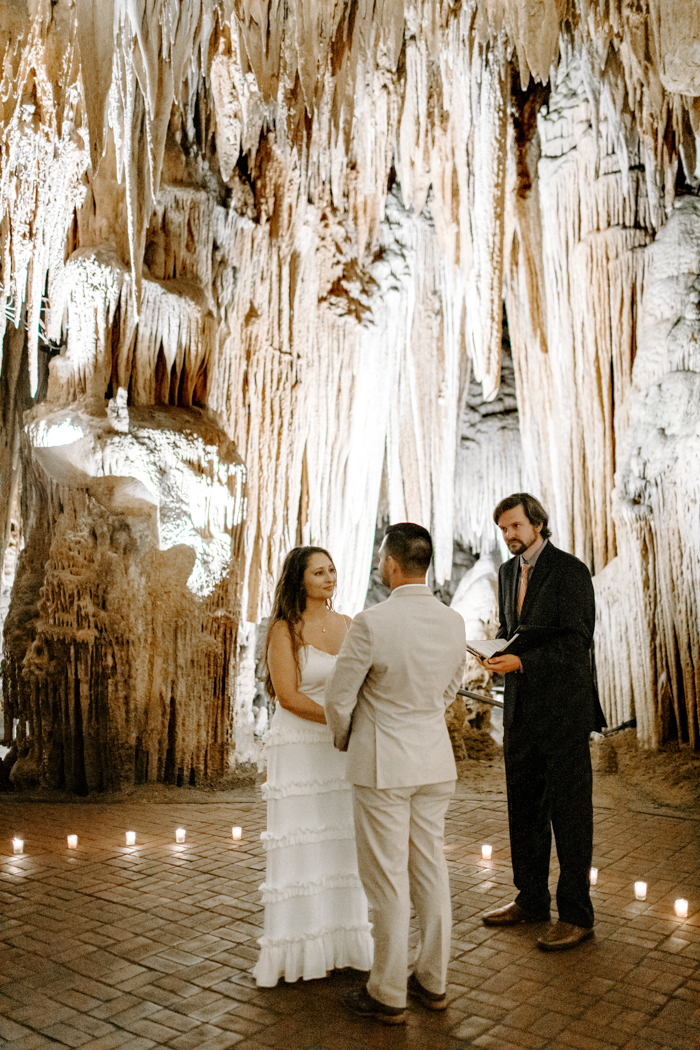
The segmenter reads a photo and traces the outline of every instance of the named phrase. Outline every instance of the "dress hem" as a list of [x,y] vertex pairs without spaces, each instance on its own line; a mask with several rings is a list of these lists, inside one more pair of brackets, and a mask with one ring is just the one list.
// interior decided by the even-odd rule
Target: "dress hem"
[[282,976],[287,983],[293,983],[300,979],[309,980],[323,978],[333,969],[350,968],[365,972],[371,970],[373,955],[373,943],[368,925],[360,927],[326,929],[304,937],[284,940],[260,938],[261,952],[253,973],[258,987],[274,987]]

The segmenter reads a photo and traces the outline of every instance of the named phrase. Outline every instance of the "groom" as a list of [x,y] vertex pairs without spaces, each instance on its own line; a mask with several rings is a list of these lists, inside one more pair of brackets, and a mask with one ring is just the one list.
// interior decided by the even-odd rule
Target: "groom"
[[[352,624],[326,687],[325,712],[337,749],[348,751],[347,777],[354,785],[354,815],[360,876],[373,913],[375,957],[367,987],[346,997],[345,1003],[353,1012],[389,1024],[404,1024],[407,991],[430,1010],[446,1008],[445,986],[451,934],[451,908],[447,868],[443,851],[444,816],[455,786],[456,769],[444,715],[461,683],[465,659],[465,630],[463,618],[434,597],[425,581],[433,550],[429,532],[415,523],[389,525],[380,550],[379,572],[391,592],[389,599],[358,614]],[[422,939],[419,956],[407,984],[409,920],[413,902]]]

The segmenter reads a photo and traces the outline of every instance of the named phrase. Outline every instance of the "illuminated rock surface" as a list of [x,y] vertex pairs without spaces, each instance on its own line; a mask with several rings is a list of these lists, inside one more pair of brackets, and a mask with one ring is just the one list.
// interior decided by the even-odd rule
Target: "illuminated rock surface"
[[230,681],[236,653],[240,547],[243,513],[244,470],[228,438],[191,409],[129,409],[126,433],[114,430],[108,415],[98,419],[77,408],[47,412],[44,402],[28,416],[23,454],[26,545],[19,561],[10,611],[5,623],[4,668],[5,739],[13,737],[10,780],[18,786],[38,784],[80,792],[120,788],[135,782],[206,783],[226,774],[236,726]]
[[[0,265],[2,269],[2,417],[0,421],[0,533],[4,547],[2,605],[6,609],[5,711],[27,753],[15,776],[56,778],[49,682],[83,682],[81,726],[64,707],[62,738],[123,732],[108,779],[172,777],[172,753],[183,776],[210,777],[228,766],[233,721],[241,761],[253,758],[254,624],[265,618],[282,557],[296,541],[320,542],[332,551],[341,574],[337,607],[352,614],[364,604],[381,492],[390,518],[419,520],[434,531],[436,584],[453,576],[453,542],[485,555],[496,545],[489,516],[496,498],[521,485],[537,490],[552,513],[555,541],[585,560],[594,572],[600,607],[598,662],[604,705],[612,724],[636,715],[644,744],[678,737],[698,745],[698,639],[697,270],[700,101],[700,22],[695,5],[681,0],[520,4],[510,0],[275,1],[63,0],[50,4],[1,0]],[[104,550],[123,566],[103,592],[106,612],[127,618],[126,634],[187,693],[188,672],[210,680],[181,702],[183,724],[167,742],[169,690],[140,693],[147,743],[137,745],[121,680],[109,679],[121,699],[100,699],[102,672],[72,667],[69,646],[94,654],[86,636],[38,659],[35,642],[52,622],[56,576],[85,556],[91,581]],[[199,491],[205,445],[213,457],[219,533],[192,508],[170,514],[170,489],[156,478],[163,449],[183,464],[178,484]],[[151,564],[171,564],[172,614],[194,602],[185,649],[155,617]],[[125,555],[113,536],[121,521],[135,544],[139,600],[124,597]],[[130,458],[134,429],[154,435]],[[202,710],[233,712],[216,730]],[[80,783],[97,786],[85,751]],[[230,636],[206,624],[218,610]],[[93,529],[99,537],[87,555],[80,545]],[[201,437],[183,439],[182,419]],[[9,599],[18,551],[25,552]],[[222,758],[202,758],[216,744]]]

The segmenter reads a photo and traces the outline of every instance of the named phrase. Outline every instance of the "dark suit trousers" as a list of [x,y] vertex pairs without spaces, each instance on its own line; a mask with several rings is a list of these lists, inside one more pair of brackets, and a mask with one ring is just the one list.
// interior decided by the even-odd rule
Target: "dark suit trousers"
[[549,911],[550,895],[548,884],[552,830],[554,834],[560,870],[556,899],[559,919],[586,929],[593,926],[594,917],[589,888],[589,875],[592,856],[593,825],[591,760],[587,734],[577,733],[573,739],[556,732],[554,737],[543,728],[538,730],[536,721],[519,705],[512,725],[504,730],[504,746],[512,862],[515,885],[519,891],[516,901],[521,907],[535,914]]

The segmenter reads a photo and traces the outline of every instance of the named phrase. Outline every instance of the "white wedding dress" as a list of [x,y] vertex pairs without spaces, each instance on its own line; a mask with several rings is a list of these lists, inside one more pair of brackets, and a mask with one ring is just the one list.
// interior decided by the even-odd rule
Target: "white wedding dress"
[[[329,727],[300,718],[278,705],[266,736],[267,778],[262,793],[267,802],[267,829],[261,836],[266,855],[266,876],[261,888],[264,907],[264,936],[259,940],[261,952],[253,973],[258,986],[273,987],[282,975],[287,982],[325,977],[332,968],[352,967],[362,971],[371,969],[373,948],[366,899],[358,874],[352,807],[352,787],[344,778],[346,755],[335,750]],[[325,685],[337,657],[307,645],[300,650],[301,692],[323,706]]]

